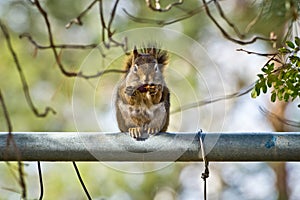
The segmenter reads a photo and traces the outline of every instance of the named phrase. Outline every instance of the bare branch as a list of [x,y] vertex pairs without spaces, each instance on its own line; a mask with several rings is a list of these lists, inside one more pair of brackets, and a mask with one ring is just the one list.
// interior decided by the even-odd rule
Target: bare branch
[[[6,122],[8,129],[8,136],[6,142],[6,148],[9,148],[10,144],[12,143],[18,162],[19,183],[22,189],[22,198],[25,199],[26,199],[27,193],[26,188],[26,184],[24,178],[23,165],[21,161],[21,155],[13,137],[12,132],[13,128],[12,125],[7,108],[1,90],[0,91],[0,102]],[[0,23],[1,27],[2,27],[1,21]],[[4,156],[5,158],[5,155]]]
[[193,10],[187,12],[187,14],[181,16],[175,19],[167,20],[161,20],[145,18],[136,17],[131,14],[125,9],[122,10],[128,15],[128,16],[131,20],[136,22],[143,23],[155,24],[163,26],[172,24],[189,18],[199,13],[203,10],[203,7],[200,7]]
[[244,36],[246,35],[242,34],[241,33],[237,27],[236,28],[235,24],[230,21],[226,16],[218,0],[213,0],[214,4],[215,4],[218,11],[220,15],[226,22],[235,32],[239,38],[243,39],[246,37]]
[[83,49],[81,50],[89,49],[97,48],[98,44],[89,44],[85,45],[73,44],[62,44],[51,46],[52,45],[45,46],[38,44],[32,37],[29,33],[24,33],[19,36],[20,39],[27,38],[29,42],[33,44],[37,49],[50,49],[54,47],[54,48],[65,49]]
[[[112,73],[125,73],[128,71],[126,70],[113,69],[109,69],[107,70],[99,71],[99,72],[93,75],[85,75],[85,77],[83,78],[89,79],[96,78],[105,74]],[[80,72],[79,75],[80,76],[81,76]]]
[[[47,12],[42,8],[39,2],[39,0],[35,0],[34,4],[43,17],[46,24],[47,29],[48,33],[49,41],[50,44],[49,45],[50,49],[52,49],[56,62],[60,70],[65,76],[70,77],[78,77],[87,79],[91,78],[95,78],[107,73],[114,72],[124,73],[124,70],[106,70],[99,72],[95,75],[86,75],[81,71],[77,72],[67,71],[62,63],[58,53],[56,49],[56,45],[55,45],[53,36],[52,31],[51,25],[49,20]],[[118,2],[119,1],[116,1],[116,5]]]
[[155,0],[155,5],[152,5],[152,4],[151,0],[145,0],[146,3],[149,8],[154,11],[163,12],[169,11],[172,7],[180,5],[183,3],[183,0],[179,0],[176,2],[168,4],[165,8],[162,8],[160,1],[161,0]]
[[246,52],[248,54],[252,54],[265,57],[274,56],[278,55],[278,53],[260,53],[246,50],[242,49],[238,49],[235,51],[239,51]]
[[52,32],[50,21],[49,21],[47,12],[42,8],[39,2],[39,0],[35,0],[34,3],[34,4],[37,8],[40,13],[43,17],[45,21],[48,33],[49,38],[49,42],[55,58],[56,62],[58,65],[61,72],[66,76],[72,77],[76,77],[77,75],[77,73],[75,72],[69,72],[64,69],[64,67],[61,62],[59,56],[58,52],[56,50],[53,37]]
[[[225,38],[233,42],[238,44],[243,45],[251,44],[257,41],[257,40],[272,41],[276,41],[276,39],[272,38],[266,38],[257,36],[248,41],[244,41],[235,39],[230,36],[222,27],[212,15],[210,11],[207,3],[206,0],[202,0],[207,16],[209,17],[221,32]],[[214,0],[214,2],[216,1],[218,0]],[[228,19],[227,21],[229,21]]]
[[[89,11],[90,11],[93,6],[98,2],[99,4],[99,11],[100,21],[102,28],[102,41],[105,47],[109,49],[111,46],[116,47],[120,46],[120,48],[121,46],[126,53],[127,50],[127,43],[125,39],[124,42],[119,42],[113,39],[112,37],[115,32],[116,31],[112,31],[112,25],[114,18],[116,14],[116,10],[119,2],[119,0],[116,0],[112,10],[111,13],[110,18],[108,22],[108,25],[106,25],[104,17],[103,6],[103,1],[101,0],[94,0],[90,5],[75,18],[70,21],[66,26],[66,28],[69,28],[72,24],[76,24],[81,25],[83,24],[81,20],[82,17]],[[109,41],[107,43],[106,39],[106,35]],[[109,43],[113,43],[113,45],[111,44]]]
[[27,102],[29,106],[33,112],[37,117],[46,117],[50,111],[51,112],[54,114],[56,113],[54,109],[50,107],[46,107],[44,111],[40,113],[36,107],[35,106],[30,95],[29,88],[24,74],[17,56],[12,46],[10,39],[10,37],[5,25],[0,21],[0,26],[5,37],[7,44],[9,50],[12,56],[14,61],[17,68],[18,74],[19,72],[20,79],[22,83],[23,89],[25,96]]
[[[101,0],[99,3],[99,14],[100,20],[102,27],[102,41],[106,48],[108,49],[111,47],[119,47],[119,46],[124,50],[122,51],[126,52],[128,51],[127,38],[125,38],[123,42],[115,41],[117,40],[113,39],[113,34],[114,36],[115,31],[112,31],[112,24],[115,17],[117,8],[119,1],[120,0],[116,0],[112,10],[111,13],[110,18],[108,21],[108,25],[106,25],[106,23],[104,19],[103,4],[103,3]],[[106,43],[106,36],[108,40]]]
[[260,111],[264,114],[270,117],[274,118],[280,122],[287,125],[294,127],[300,128],[300,120],[299,122],[291,120],[284,118],[281,117],[269,111],[261,106],[259,106]]
[[94,0],[90,5],[75,18],[70,21],[65,27],[68,29],[69,28],[74,24],[77,24],[81,26],[83,24],[81,20],[81,19],[94,5],[95,4],[100,0]]
[[265,7],[265,4],[263,0],[263,5],[261,7],[260,11],[256,17],[251,21],[250,22],[247,26],[245,30],[246,33],[248,33],[254,25],[255,25],[262,15]]
[[[139,23],[143,23],[156,24],[162,26],[168,25],[184,20],[189,18],[197,14],[198,14],[203,11],[204,6],[200,6],[202,7],[199,7],[189,11],[185,11],[185,14],[176,18],[167,20],[160,20],[147,18],[143,18],[134,16],[127,11],[127,10],[123,8],[123,10],[128,16],[131,20]],[[211,0],[206,3],[209,4],[214,0]]]
[[199,102],[192,103],[185,105],[181,106],[183,107],[178,108],[171,112],[171,114],[174,114],[183,111],[198,107],[200,107],[209,104],[217,102],[224,100],[232,99],[235,98],[240,97],[250,92],[251,92],[254,87],[255,83],[252,83],[252,84],[245,88],[244,88],[237,92],[230,94],[219,97],[206,99],[198,101]]
[[279,58],[280,59],[275,58],[278,57],[279,53],[261,53],[250,51],[249,51],[242,49],[237,49],[237,51],[247,52],[245,53],[250,54],[252,54],[265,57],[270,57],[271,55],[271,57],[264,66],[268,65],[271,61],[274,61],[279,63],[283,65],[285,65],[285,63]]
[[13,130],[11,121],[9,115],[6,105],[4,101],[4,97],[3,97],[1,89],[0,90],[0,101],[4,116],[4,118],[5,118],[8,131],[8,133],[12,133],[12,129]]

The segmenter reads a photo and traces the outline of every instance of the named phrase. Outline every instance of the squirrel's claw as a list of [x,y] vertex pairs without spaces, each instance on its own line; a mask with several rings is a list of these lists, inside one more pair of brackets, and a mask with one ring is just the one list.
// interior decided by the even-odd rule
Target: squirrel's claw
[[129,128],[128,131],[130,136],[134,138],[138,138],[141,137],[141,131],[140,127],[136,127],[134,128]]
[[149,135],[153,135],[157,133],[159,133],[159,129],[157,128],[147,128],[147,132]]

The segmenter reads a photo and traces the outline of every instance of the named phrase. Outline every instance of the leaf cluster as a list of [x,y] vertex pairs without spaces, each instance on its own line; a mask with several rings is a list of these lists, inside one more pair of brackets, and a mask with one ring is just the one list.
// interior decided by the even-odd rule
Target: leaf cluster
[[[266,93],[270,87],[271,91],[271,101],[275,102],[277,98],[280,102],[283,100],[287,102],[289,101],[293,101],[297,98],[300,98],[300,59],[299,55],[300,47],[300,38],[296,36],[294,41],[286,41],[286,46],[278,49],[278,56],[285,58],[285,61],[281,63],[280,67],[275,67],[275,62],[272,58],[260,71],[264,72],[257,75],[259,79],[256,82],[251,94],[252,98],[255,98],[261,94],[261,92]],[[297,106],[300,107],[300,104]]]

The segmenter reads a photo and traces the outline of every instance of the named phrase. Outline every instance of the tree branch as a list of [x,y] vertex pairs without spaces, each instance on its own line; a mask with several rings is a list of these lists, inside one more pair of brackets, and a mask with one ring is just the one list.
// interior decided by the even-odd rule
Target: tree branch
[[95,44],[80,45],[78,44],[61,44],[52,46],[50,45],[44,46],[37,43],[32,37],[29,33],[24,33],[19,36],[20,39],[27,38],[29,42],[35,46],[35,48],[40,49],[50,49],[54,47],[54,48],[63,49],[81,49],[83,50],[88,49],[92,49],[97,47],[99,45]]
[[293,127],[300,128],[300,122],[295,121],[284,118],[281,117],[269,111],[261,106],[259,106],[260,111],[264,114],[271,117],[276,119],[277,120],[282,123]]
[[274,56],[278,55],[278,53],[260,53],[246,50],[242,49],[236,49],[236,51],[246,52],[248,54],[252,54],[265,57]]
[[235,98],[240,97],[250,92],[251,92],[254,87],[255,83],[252,83],[252,84],[245,88],[244,88],[237,92],[230,94],[225,95],[220,97],[212,98],[201,100],[197,102],[184,105],[183,106],[172,111],[171,114],[173,114],[187,110],[194,108],[203,106],[209,104],[217,102],[224,100],[232,99]]
[[90,9],[100,0],[95,0],[85,9],[75,18],[74,18],[67,24],[65,26],[67,29],[71,27],[74,24],[83,25],[82,20],[81,22],[81,18],[85,15],[86,15],[87,12],[91,10]]
[[177,6],[183,4],[183,0],[179,0],[176,2],[168,4],[165,8],[162,8],[160,1],[161,0],[155,0],[155,5],[152,5],[152,4],[151,0],[145,0],[146,4],[151,10],[161,12],[165,12],[169,11],[172,7]]
[[[49,46],[46,46],[53,50],[52,51],[54,56],[57,64],[59,68],[62,73],[63,74],[68,77],[78,77],[87,79],[94,78],[101,76],[103,74],[105,74],[111,72],[116,72],[123,73],[126,71],[122,70],[104,70],[94,75],[87,75],[82,73],[84,72],[81,71],[77,72],[67,71],[62,63],[58,53],[56,49],[57,47],[54,42],[54,37],[53,37],[51,25],[49,20],[47,12],[42,8],[39,2],[39,0],[35,0],[34,3],[40,13],[43,17],[47,28],[49,40]],[[117,0],[115,5],[117,5],[118,1],[119,0]],[[38,43],[34,43],[32,44],[36,44]],[[75,48],[79,48],[78,46]],[[102,2],[101,0],[100,3]],[[87,47],[82,47],[85,48]]]
[[125,9],[123,7],[123,10],[131,20],[139,23],[143,23],[156,24],[162,26],[168,25],[184,20],[189,18],[199,13],[203,10],[203,7],[200,7],[193,10],[186,12],[188,13],[177,18],[169,20],[161,20],[145,18],[136,17],[131,14]]
[[[256,36],[250,40],[248,41],[238,40],[231,37],[222,27],[212,15],[210,11],[207,3],[206,0],[202,0],[205,10],[207,15],[217,27],[220,30],[224,37],[230,41],[231,41],[238,44],[243,45],[251,44],[257,41],[257,40],[272,41],[276,41],[276,39],[274,38],[267,38]],[[218,0],[214,0],[214,2],[216,1]],[[222,16],[221,12],[220,15]],[[228,21],[230,20],[225,20]]]
[[[20,187],[21,185],[22,193],[22,198],[25,199],[26,199],[27,193],[26,188],[26,184],[24,178],[23,165],[21,161],[21,155],[12,134],[13,129],[12,125],[7,108],[1,90],[0,91],[0,102],[3,112],[5,120],[7,125],[8,131],[8,136],[6,142],[6,149],[7,151],[9,147],[11,143],[12,143],[14,151],[16,154],[16,155],[18,162],[18,166],[19,180],[18,180]],[[0,22],[0,24],[2,28],[2,24]],[[9,165],[8,161],[7,164]],[[5,158],[5,155],[4,156]]]
[[56,113],[54,109],[50,107],[46,107],[44,111],[45,112],[39,112],[39,111],[35,106],[30,95],[29,88],[24,74],[17,56],[13,48],[10,40],[10,36],[7,29],[5,25],[0,21],[0,26],[5,37],[7,44],[9,50],[12,56],[18,71],[23,88],[23,89],[27,103],[28,104],[30,108],[37,117],[46,117],[50,111],[51,112],[54,114]]

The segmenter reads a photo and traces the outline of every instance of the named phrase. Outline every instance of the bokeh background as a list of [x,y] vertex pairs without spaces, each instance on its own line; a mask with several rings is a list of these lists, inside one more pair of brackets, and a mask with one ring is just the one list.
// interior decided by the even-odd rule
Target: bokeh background
[[[279,42],[274,43],[259,41],[249,45],[242,46],[227,40],[210,20],[202,9],[195,15],[183,20],[163,26],[152,23],[142,23],[133,21],[123,10],[136,17],[170,21],[186,14],[190,11],[201,7],[202,3],[198,1],[186,1],[181,5],[163,13],[155,12],[148,8],[144,1],[129,1],[121,0],[118,5],[116,15],[111,27],[120,35],[142,28],[154,27],[169,32],[176,31],[181,37],[168,37],[152,38],[166,48],[172,46],[170,63],[165,73],[167,82],[171,90],[171,111],[184,105],[203,99],[211,99],[233,93],[247,88],[257,80],[257,75],[266,62],[267,58],[235,51],[240,48],[256,52],[271,53],[283,45],[286,36],[292,38],[299,35],[299,21],[290,22],[299,11],[299,2],[290,0],[278,1],[264,1],[240,0],[221,1],[221,6],[228,17],[243,32],[247,32],[246,40],[255,35],[267,37],[273,32],[277,37]],[[117,73],[111,73],[95,79],[70,78],[65,76],[60,72],[50,49],[43,50],[37,49],[25,39],[20,39],[19,34],[28,33],[41,45],[48,45],[48,35],[42,16],[30,1],[0,0],[0,19],[8,28],[14,48],[18,56],[29,86],[31,96],[36,106],[42,110],[47,106],[51,106],[57,111],[56,115],[49,114],[46,118],[37,118],[27,105],[18,72],[6,44],[4,36],[0,32],[0,87],[6,100],[14,131],[19,132],[87,131],[118,132],[113,105],[115,87],[122,75]],[[203,163],[146,163],[139,165],[132,163],[82,163],[77,163],[85,183],[94,199],[126,200],[137,199],[177,199],[188,200],[201,199],[203,195],[203,186],[201,175],[203,168]],[[298,101],[292,103],[270,102],[269,93],[253,99],[247,94],[241,97],[202,106],[177,113],[171,115],[169,132],[178,132],[197,131],[200,127],[206,132],[244,132],[299,131],[299,128],[288,126],[262,112],[258,107],[263,107],[277,114],[281,117],[291,119],[300,119]],[[210,163],[211,172],[208,182],[208,199],[256,199],[267,200],[300,199],[300,165],[296,163],[271,163],[259,162],[233,163]],[[85,9],[92,1],[40,1],[42,7],[47,11],[52,27],[56,44],[101,44],[101,26],[98,7],[93,8],[82,18],[83,26],[72,25],[68,30],[64,26]],[[44,199],[86,199],[71,163],[57,162],[42,162],[45,192]],[[87,75],[106,69],[121,69],[126,57],[120,48],[103,49],[107,56],[103,57],[98,49],[75,50],[65,49],[60,52],[61,60],[69,71],[83,70]],[[18,183],[17,163],[7,164],[3,161],[0,165],[0,199],[20,199],[21,188]],[[24,162],[25,175],[28,192],[28,199],[36,199],[40,195],[36,162]],[[212,13],[225,29],[235,37],[233,31],[221,18],[213,4],[210,5]],[[103,1],[106,22],[109,18],[114,2]],[[0,117],[0,131],[7,131],[5,119],[1,112]],[[134,35],[129,35],[129,48],[134,45]],[[91,108],[96,114],[92,117],[86,113]],[[250,29],[248,24],[257,18],[256,22]],[[91,117],[95,119],[97,123],[91,125]],[[143,174],[138,168],[147,169]],[[166,5],[173,1],[166,1],[161,4]],[[188,47],[186,40],[193,41]],[[138,173],[133,173],[135,168]]]

